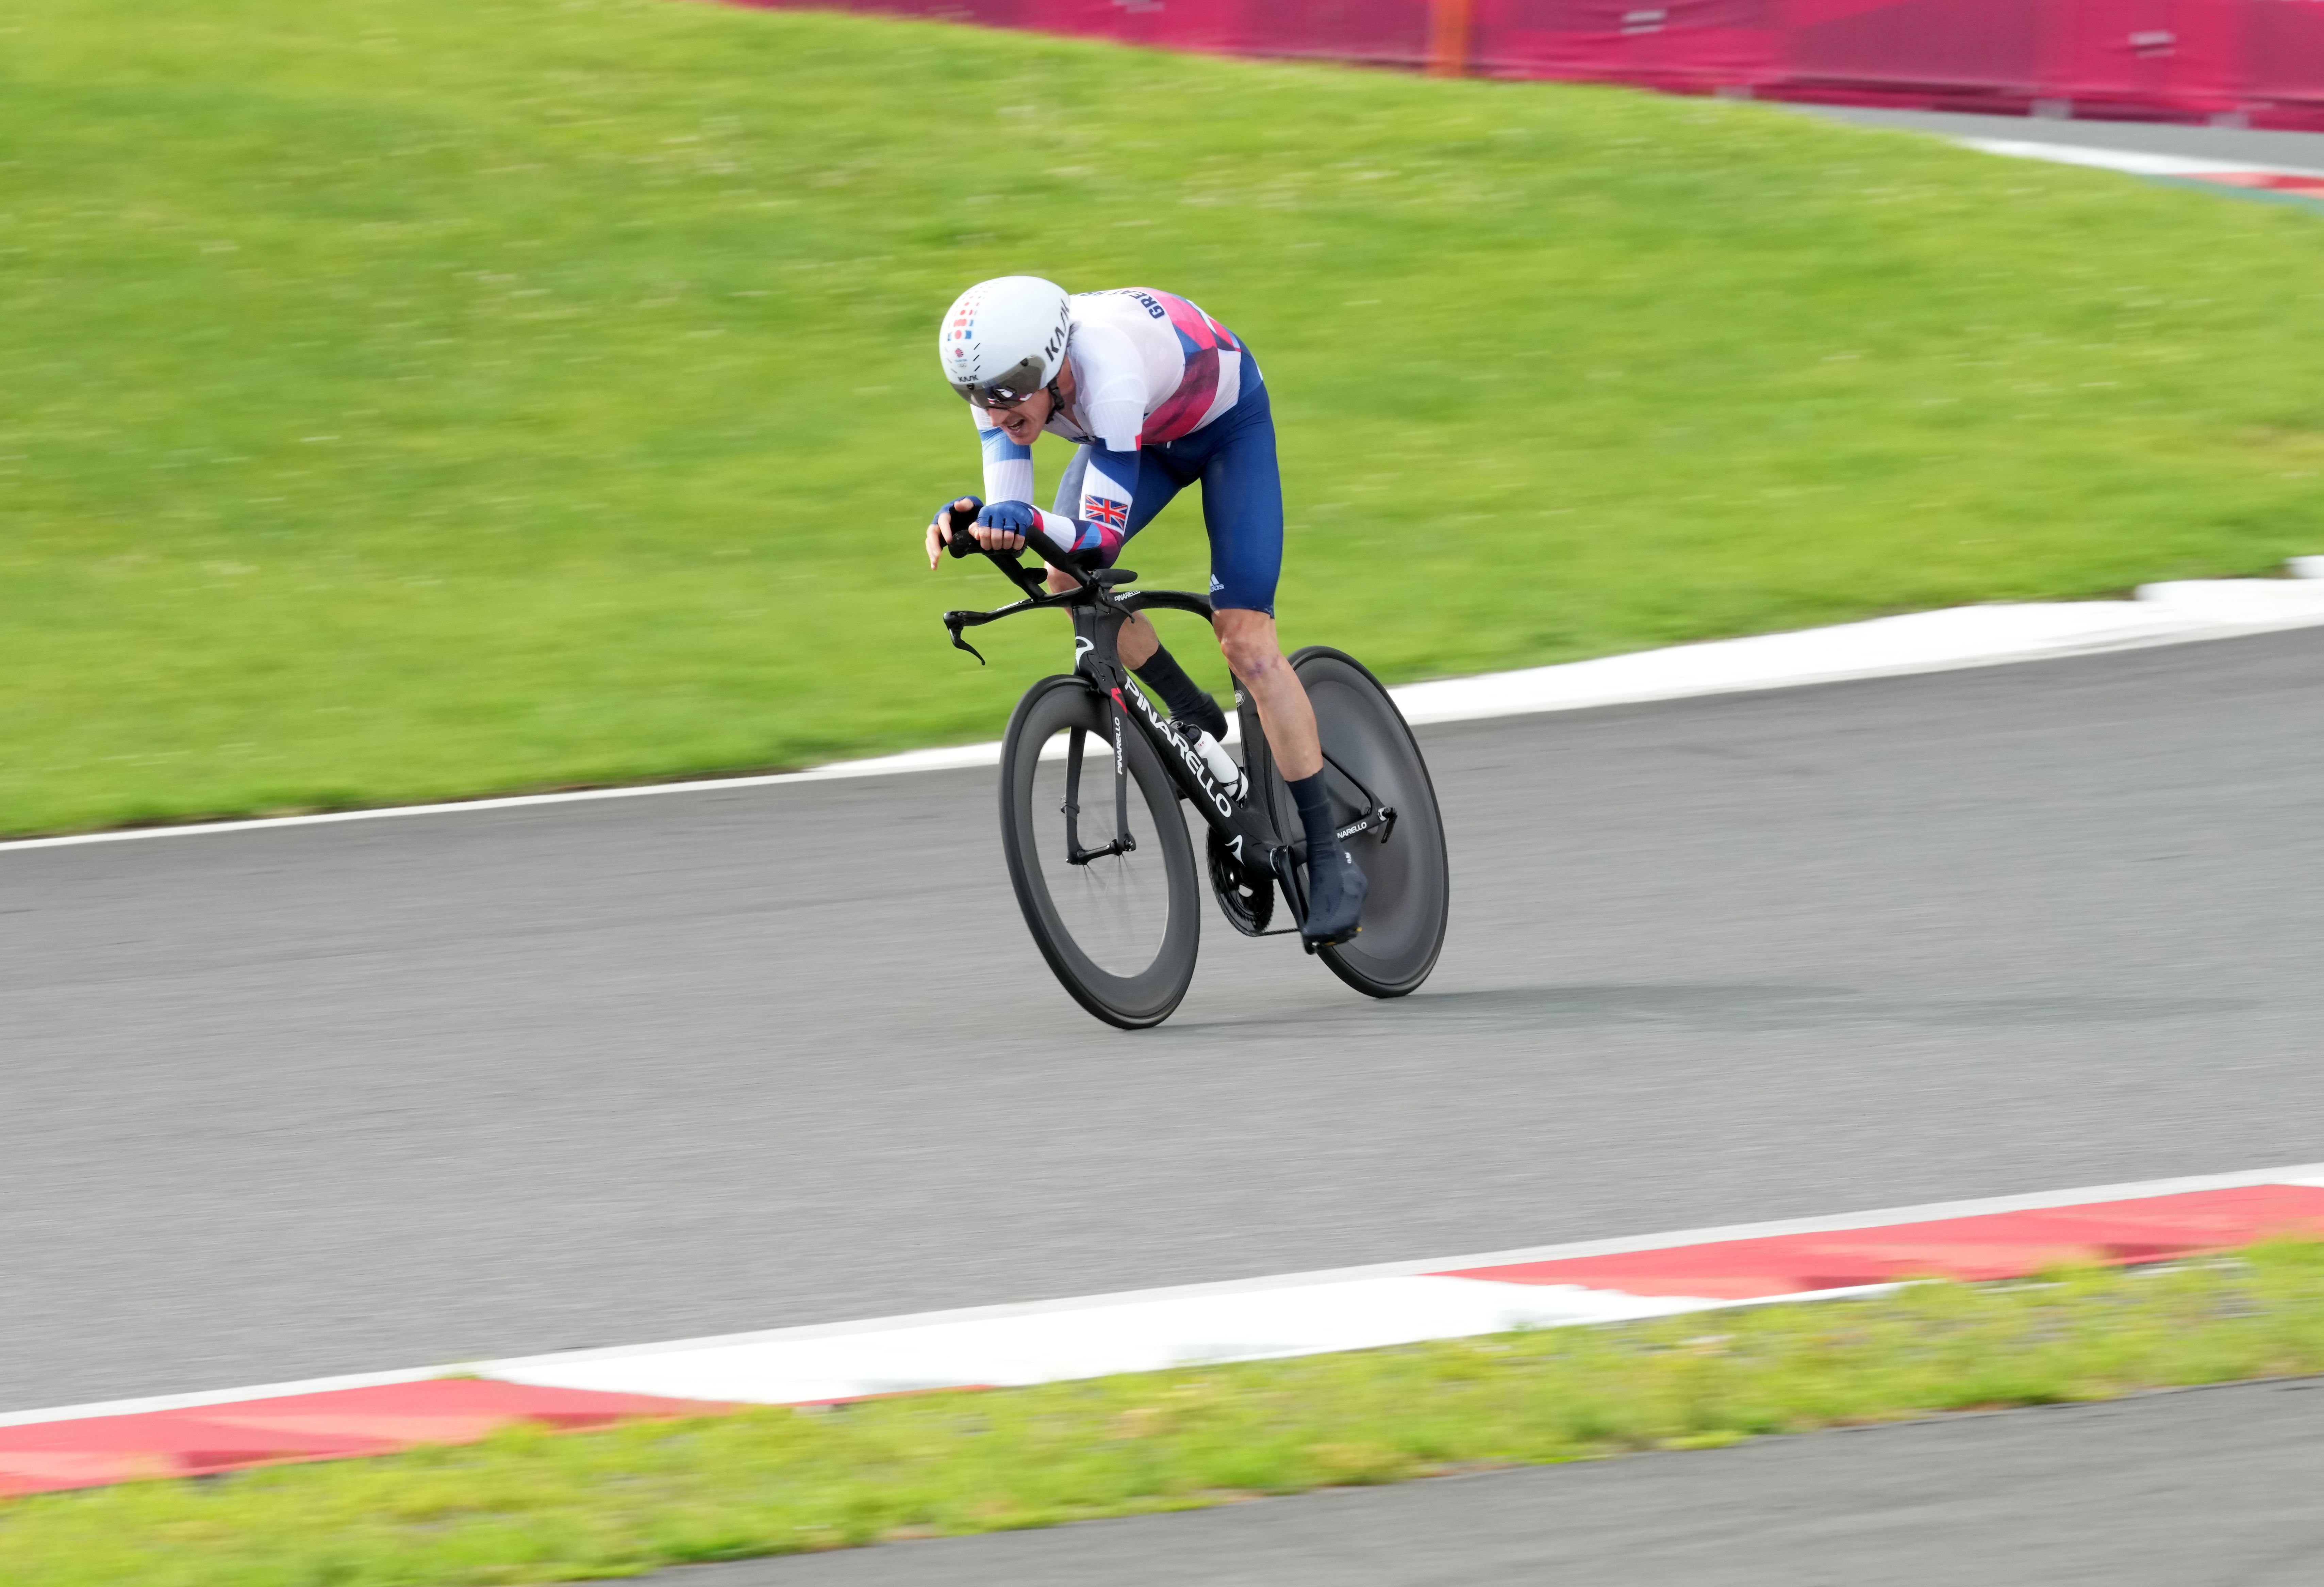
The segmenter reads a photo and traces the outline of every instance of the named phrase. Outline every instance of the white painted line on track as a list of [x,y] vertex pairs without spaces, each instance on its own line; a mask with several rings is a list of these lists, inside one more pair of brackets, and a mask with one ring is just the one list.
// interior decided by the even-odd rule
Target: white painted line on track
[[123,829],[0,842],[0,853],[173,837],[278,830],[403,817],[476,813],[576,803],[769,787],[792,783],[998,763],[998,743],[921,751],[871,761],[846,762],[796,772],[679,781],[280,817]]
[[[1522,671],[1407,685],[1390,691],[1409,721],[1418,724],[1756,691],[1975,668],[2233,637],[2324,623],[2324,585],[2302,603],[2200,603],[2182,592],[2131,601],[1981,605],[1906,614],[1821,629],[1700,643]],[[2306,590],[2309,586],[2286,580],[2217,581]]]
[[720,1400],[806,1401],[949,1384],[1033,1382],[1230,1359],[1262,1359],[1543,1326],[1613,1322],[1687,1312],[1884,1293],[1886,1284],[1738,1300],[1640,1295],[1568,1285],[1527,1285],[1443,1276],[1462,1270],[1657,1250],[1716,1242],[1829,1232],[2264,1185],[2324,1186],[2324,1163],[1699,1229],[1192,1285],[818,1324],[207,1392],[0,1413],[0,1427],[197,1407],[253,1399],[411,1381],[458,1373],[539,1386],[643,1392]]
[[2261,161],[2224,160],[2030,140],[1962,137],[1950,140],[1964,146],[1992,154],[2110,170],[2141,176],[2201,177],[2249,172],[2292,176],[2324,177],[2324,170],[2273,164]]
[[[1697,643],[1514,671],[1407,684],[1388,691],[1416,726],[1959,669],[2248,635],[2324,624],[2324,579],[2303,578],[2182,581],[2142,586],[2138,600],[1978,605],[1906,614],[1822,628]],[[996,742],[920,750],[794,771],[279,817],[133,828],[0,842],[0,853],[190,836],[263,832],[405,817],[464,815],[588,802],[706,793],[998,765],[1001,745]]]

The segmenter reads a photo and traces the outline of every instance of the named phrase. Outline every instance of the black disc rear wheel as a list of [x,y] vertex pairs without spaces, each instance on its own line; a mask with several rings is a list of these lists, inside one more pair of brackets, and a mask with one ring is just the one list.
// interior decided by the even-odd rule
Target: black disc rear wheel
[[[1382,685],[1355,659],[1328,647],[1308,647],[1290,659],[1314,709],[1337,821],[1343,827],[1374,806],[1394,810],[1396,818],[1387,828],[1351,835],[1345,844],[1370,882],[1358,937],[1316,952],[1335,975],[1358,991],[1380,999],[1406,995],[1425,982],[1439,956],[1449,918],[1449,867],[1442,817],[1425,763],[1408,726]],[[1270,779],[1282,807],[1281,830],[1296,833],[1299,820],[1278,779]]]
[[[1070,995],[1096,1018],[1129,1029],[1157,1024],[1176,1009],[1193,978],[1199,942],[1200,888],[1193,846],[1173,786],[1148,743],[1125,724],[1122,746],[1129,774],[1120,811],[1109,702],[1079,677],[1056,677],[1039,682],[1020,700],[1004,739],[1001,780],[1001,822],[1007,863],[1020,908],[1043,956]],[[1120,853],[1100,853],[1120,841],[1124,816],[1130,847]]]

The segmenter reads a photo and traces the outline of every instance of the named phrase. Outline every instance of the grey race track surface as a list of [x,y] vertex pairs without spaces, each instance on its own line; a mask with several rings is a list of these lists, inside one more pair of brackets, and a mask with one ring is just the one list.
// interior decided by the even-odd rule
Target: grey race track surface
[[1928,133],[1947,137],[1967,137],[2046,143],[2324,170],[2324,134],[2149,123],[1988,115],[1818,106],[1795,105],[1785,107],[1859,125]]
[[2316,1160],[2324,1025],[2324,631],[2015,666],[1467,724],[1424,734],[1445,801],[1456,874],[1452,935],[1436,979],[1409,1001],[1379,1005],[1350,993],[1285,939],[1249,943],[1212,918],[1194,992],[1166,1028],[1125,1036],[1071,1006],[1032,954],[999,863],[989,771],[832,782],[1,854],[0,1409],[270,1380]]
[[1450,1587],[1453,1583],[1618,1582],[1624,1587],[1938,1587],[1980,1583],[2147,1587],[2308,1587],[2324,1577],[2324,1383],[2312,1379],[1772,1440],[1704,1453],[1668,1454],[1337,1492],[1204,1511],[667,1573],[654,1587]]

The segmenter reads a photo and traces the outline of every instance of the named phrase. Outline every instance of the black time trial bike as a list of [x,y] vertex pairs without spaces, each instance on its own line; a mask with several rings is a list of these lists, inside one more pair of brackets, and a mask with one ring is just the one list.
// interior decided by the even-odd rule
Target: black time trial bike
[[[1027,548],[1069,576],[1072,586],[1053,592],[1017,552],[982,551],[957,518],[949,542],[954,556],[986,555],[1020,592],[1021,599],[989,611],[946,611],[942,619],[954,646],[982,660],[963,631],[1028,611],[1062,609],[1074,623],[1074,670],[1033,683],[1014,709],[1004,740],[999,787],[1006,864],[1029,932],[1065,990],[1094,1017],[1127,1029],[1164,1021],[1184,999],[1197,962],[1203,874],[1230,924],[1244,936],[1296,935],[1306,914],[1305,840],[1295,802],[1276,768],[1250,692],[1235,680],[1244,763],[1214,770],[1188,730],[1162,714],[1140,691],[1116,654],[1120,627],[1136,614],[1174,610],[1211,622],[1209,601],[1183,591],[1124,591],[1138,576],[1124,568],[1095,568],[1030,535]],[[1439,956],[1449,915],[1449,872],[1442,817],[1425,763],[1404,718],[1384,687],[1357,660],[1337,650],[1314,645],[1288,658],[1314,708],[1340,835],[1370,882],[1360,935],[1336,945],[1303,944],[1346,984],[1374,998],[1405,996],[1425,982]],[[1182,800],[1204,823],[1205,858],[1198,864]]]

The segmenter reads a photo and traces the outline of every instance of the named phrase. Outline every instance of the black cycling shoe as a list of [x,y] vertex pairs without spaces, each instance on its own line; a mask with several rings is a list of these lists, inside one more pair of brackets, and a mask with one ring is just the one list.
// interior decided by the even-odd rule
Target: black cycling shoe
[[1310,946],[1332,946],[1350,940],[1360,932],[1360,917],[1369,886],[1368,878],[1343,846],[1335,844],[1320,860],[1311,849],[1308,872],[1309,911],[1302,928],[1303,940]]

